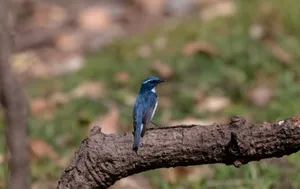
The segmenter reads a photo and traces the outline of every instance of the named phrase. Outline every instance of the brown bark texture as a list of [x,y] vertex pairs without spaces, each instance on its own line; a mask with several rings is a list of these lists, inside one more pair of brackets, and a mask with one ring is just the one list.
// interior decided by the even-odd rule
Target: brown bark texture
[[6,134],[8,149],[10,153],[9,168],[10,170],[8,182],[8,189],[28,189],[28,158],[27,135],[27,107],[25,99],[21,87],[16,78],[13,74],[10,68],[9,60],[10,54],[12,47],[12,42],[10,33],[11,29],[9,21],[10,5],[10,0],[0,0],[0,101],[2,106],[4,110],[6,130]]
[[92,189],[96,188],[105,189],[112,185],[119,179],[141,172],[154,169],[182,166],[221,163],[238,167],[251,161],[256,161],[267,158],[276,157],[280,157],[297,152],[300,148],[300,116],[284,120],[273,122],[265,122],[257,124],[250,123],[240,116],[233,116],[230,123],[221,125],[215,124],[207,126],[195,125],[184,125],[163,127],[159,127],[148,129],[145,135],[141,140],[141,145],[139,150],[136,154],[132,149],[133,139],[133,133],[113,134],[102,134],[100,127],[94,127],[91,131],[90,135],[84,139],[79,149],[76,151],[75,156],[68,168],[63,173],[57,187],[59,189],[72,189],[77,188]]

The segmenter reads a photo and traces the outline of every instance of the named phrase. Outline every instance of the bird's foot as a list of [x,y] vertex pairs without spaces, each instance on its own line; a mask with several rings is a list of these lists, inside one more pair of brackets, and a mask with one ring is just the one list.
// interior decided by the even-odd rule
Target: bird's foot
[[154,126],[159,127],[158,125],[151,121],[150,121]]

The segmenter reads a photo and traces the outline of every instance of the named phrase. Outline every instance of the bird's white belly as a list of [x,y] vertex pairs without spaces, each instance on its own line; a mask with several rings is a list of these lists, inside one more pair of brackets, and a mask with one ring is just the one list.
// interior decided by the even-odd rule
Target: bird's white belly
[[155,105],[154,109],[151,116],[151,121],[153,117],[156,111],[156,110],[158,103],[158,99]]

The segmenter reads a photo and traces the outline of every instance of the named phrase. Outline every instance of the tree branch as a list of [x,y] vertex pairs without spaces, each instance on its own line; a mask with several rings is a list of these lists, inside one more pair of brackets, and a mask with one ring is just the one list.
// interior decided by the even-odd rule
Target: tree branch
[[74,13],[70,11],[68,12],[68,16],[67,18],[63,20],[55,26],[48,28],[42,28],[34,27],[29,30],[30,31],[24,32],[15,32],[14,35],[14,40],[13,38],[14,43],[13,52],[18,52],[23,51],[27,49],[41,47],[39,46],[44,46],[53,42],[53,38],[58,34],[64,30],[70,23],[72,23],[75,18],[75,13]]
[[137,154],[132,149],[133,137],[132,133],[114,134],[107,135],[102,133],[100,127],[94,127],[88,137],[84,139],[69,167],[64,171],[58,184],[58,189],[67,188],[83,188],[87,189],[98,188],[107,188],[112,185],[118,180],[127,176],[153,169],[168,167],[221,163],[238,167],[251,161],[274,157],[280,157],[291,154],[300,150],[300,116],[272,123],[265,122],[258,124],[252,124],[247,122],[244,118],[237,116],[232,116],[230,124],[204,126],[196,125],[164,127],[154,128],[147,130],[146,134],[141,141],[141,146]]

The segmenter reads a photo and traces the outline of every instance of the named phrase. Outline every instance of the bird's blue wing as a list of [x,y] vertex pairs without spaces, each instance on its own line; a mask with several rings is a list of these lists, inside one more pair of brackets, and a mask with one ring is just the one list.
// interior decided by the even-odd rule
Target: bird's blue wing
[[134,106],[133,115],[133,121],[134,135],[134,139],[133,150],[136,151],[138,150],[139,146],[141,133],[143,128],[142,119],[144,106],[142,102],[143,102],[143,100],[140,95],[138,95],[135,102]]
[[147,98],[144,99],[145,107],[144,111],[143,112],[142,122],[144,125],[141,136],[143,136],[145,132],[146,128],[148,124],[151,120],[156,110],[158,100],[157,98],[157,94],[151,92],[148,96],[147,94]]
[[133,123],[134,131],[136,130],[137,122],[141,122],[142,124],[142,115],[143,107],[141,105],[141,101],[142,99],[138,96],[136,99],[136,101],[134,105],[133,114]]

